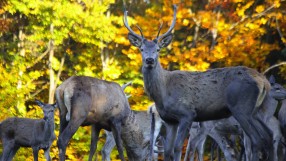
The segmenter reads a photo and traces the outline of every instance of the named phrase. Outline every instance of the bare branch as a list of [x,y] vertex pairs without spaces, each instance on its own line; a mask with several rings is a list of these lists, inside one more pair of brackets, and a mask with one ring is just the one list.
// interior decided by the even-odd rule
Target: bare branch
[[229,30],[231,30],[241,23],[245,21],[246,19],[251,18],[253,19],[250,21],[253,21],[263,16],[268,12],[273,9],[276,5],[274,4],[262,12],[258,14],[256,14],[256,15],[252,17],[248,16],[243,17],[241,20],[231,26]]
[[28,69],[32,67],[36,64],[41,60],[42,60],[43,56],[44,57],[49,53],[50,49],[50,45],[49,44],[47,50],[38,57],[31,65],[27,66],[26,70],[27,69]]
[[[280,29],[279,23],[277,17],[275,18],[276,24],[276,28],[278,32],[281,39],[282,40],[283,39],[283,35]],[[286,44],[283,43],[285,47],[286,47]]]
[[57,74],[57,77],[55,81],[55,89],[60,78],[61,73],[63,69],[63,67],[65,60],[65,55],[61,58],[61,62],[59,70]]

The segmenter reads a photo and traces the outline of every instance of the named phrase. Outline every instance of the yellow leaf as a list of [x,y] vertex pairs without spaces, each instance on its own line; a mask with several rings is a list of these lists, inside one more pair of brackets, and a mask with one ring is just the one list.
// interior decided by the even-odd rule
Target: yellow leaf
[[261,24],[266,24],[267,22],[267,18],[266,20],[263,16],[260,20]]
[[189,20],[188,19],[184,19],[183,21],[183,25],[186,26],[189,24]]
[[286,39],[284,38],[282,38],[282,42],[285,43],[286,43]]
[[258,13],[260,13],[264,11],[265,9],[263,5],[260,5],[256,7],[255,11]]

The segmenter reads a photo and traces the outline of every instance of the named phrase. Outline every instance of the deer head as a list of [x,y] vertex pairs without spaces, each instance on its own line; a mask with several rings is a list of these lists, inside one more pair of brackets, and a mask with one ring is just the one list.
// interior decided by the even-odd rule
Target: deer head
[[275,79],[273,75],[271,75],[269,79],[270,85],[271,83],[271,88],[270,92],[269,92],[272,97],[277,100],[282,100],[286,99],[286,89],[282,86],[280,84],[276,83]]
[[35,100],[35,101],[38,105],[39,106],[43,109],[44,115],[44,120],[46,120],[50,118],[54,118],[54,110],[56,107],[56,103],[52,104],[46,104],[38,100]]
[[127,17],[127,11],[124,12],[124,23],[125,27],[129,30],[128,37],[129,40],[131,44],[139,48],[141,52],[142,56],[143,66],[147,68],[151,68],[155,66],[158,61],[159,51],[163,48],[167,46],[171,43],[173,36],[171,32],[172,31],[174,27],[176,22],[176,18],[177,6],[173,5],[174,12],[173,16],[173,20],[171,25],[167,32],[161,35],[160,36],[160,31],[162,28],[162,24],[161,24],[156,38],[152,40],[148,40],[144,38],[142,31],[138,25],[137,27],[139,30],[141,35],[136,34],[131,28],[128,24]]

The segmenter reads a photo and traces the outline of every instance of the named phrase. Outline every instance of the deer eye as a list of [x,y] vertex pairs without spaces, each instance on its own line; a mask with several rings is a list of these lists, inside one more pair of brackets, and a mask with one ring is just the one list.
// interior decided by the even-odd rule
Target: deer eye
[[143,51],[143,48],[141,48],[140,51]]
[[157,52],[161,51],[159,50],[161,49],[157,49]]

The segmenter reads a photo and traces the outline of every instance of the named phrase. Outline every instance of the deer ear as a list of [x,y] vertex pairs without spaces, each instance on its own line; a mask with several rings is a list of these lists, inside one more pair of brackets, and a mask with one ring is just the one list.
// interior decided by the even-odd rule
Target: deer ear
[[142,43],[142,38],[137,36],[130,33],[128,33],[128,38],[131,44],[137,47],[141,47]]
[[39,100],[36,99],[35,101],[39,106],[43,108],[45,105],[44,103]]
[[269,78],[269,81],[271,85],[275,84],[275,79],[273,75],[272,74]]
[[55,103],[51,105],[55,108],[58,107],[57,101],[56,103]]
[[160,40],[159,39],[159,44],[160,48],[166,47],[171,43],[173,36],[174,35],[171,34],[167,35]]

